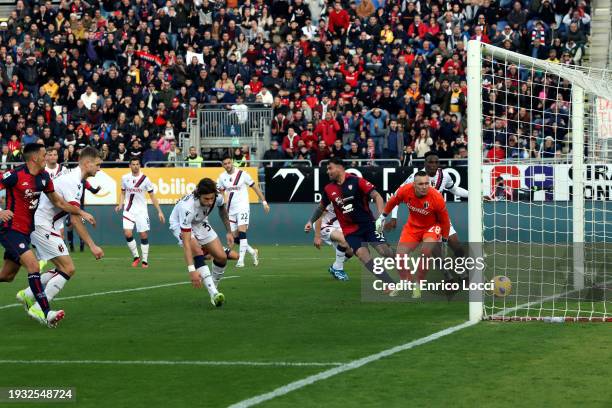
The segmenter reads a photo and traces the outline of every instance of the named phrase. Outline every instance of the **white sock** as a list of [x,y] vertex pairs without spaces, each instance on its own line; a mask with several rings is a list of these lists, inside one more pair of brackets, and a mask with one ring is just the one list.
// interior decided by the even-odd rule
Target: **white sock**
[[209,269],[207,265],[205,265],[201,267],[197,269],[197,270],[201,277],[203,281],[206,288],[211,296],[215,296],[218,292],[215,284],[212,277]]
[[[55,270],[49,270],[41,275],[40,280],[41,278],[41,283],[43,287],[44,288],[53,277],[56,273]],[[29,298],[34,299],[35,297],[30,287],[25,288],[25,293]]]
[[214,281],[216,286],[218,286],[219,282],[220,282],[224,275],[225,266],[221,267],[217,266],[213,261],[212,272],[213,279]]
[[253,249],[249,244],[248,246],[248,243],[246,239],[243,241],[247,242],[246,244],[247,248],[246,247],[247,252],[251,255],[254,255],[255,253],[254,247]]
[[47,284],[45,291],[48,300],[50,301],[61,291],[65,284],[68,280],[64,274],[57,273],[52,278]]
[[141,244],[141,248],[142,260],[143,263],[148,263],[149,244]]
[[343,270],[344,264],[346,257],[345,252],[336,249],[336,257],[332,267],[335,269],[339,270]]
[[132,239],[131,241],[127,242],[127,245],[131,252],[133,257],[135,258],[139,257],[136,240]]
[[248,243],[247,239],[242,239],[240,240],[239,249],[239,258],[238,263],[242,263],[244,262],[244,258],[247,251]]

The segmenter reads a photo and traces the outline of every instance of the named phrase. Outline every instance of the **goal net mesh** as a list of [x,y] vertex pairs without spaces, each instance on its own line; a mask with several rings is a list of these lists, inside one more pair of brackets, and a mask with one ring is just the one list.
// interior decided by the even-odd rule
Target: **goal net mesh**
[[[607,71],[542,62],[489,46],[482,46],[480,62],[481,163],[482,205],[482,240],[486,266],[484,274],[486,280],[505,275],[513,283],[508,295],[502,296],[486,292],[483,306],[485,318],[497,320],[612,321],[612,204],[612,79]],[[584,184],[583,194],[575,194],[574,185]],[[581,169],[583,176],[581,181],[576,179],[574,169]],[[576,166],[576,148],[581,150],[580,165]]]

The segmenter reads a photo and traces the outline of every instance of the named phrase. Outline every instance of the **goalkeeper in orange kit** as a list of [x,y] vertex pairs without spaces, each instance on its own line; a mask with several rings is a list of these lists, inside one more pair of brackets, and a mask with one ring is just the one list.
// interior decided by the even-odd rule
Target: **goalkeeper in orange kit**
[[[443,238],[448,239],[450,227],[450,220],[443,196],[435,189],[430,186],[429,176],[423,171],[415,173],[414,182],[400,187],[396,193],[387,203],[383,212],[379,217],[376,223],[377,231],[382,232],[385,218],[399,203],[405,203],[409,211],[409,218],[402,230],[397,250],[398,255],[409,254],[423,242],[421,252],[426,260],[431,257],[435,247]],[[417,282],[423,280],[427,272],[427,262],[421,262],[417,272]],[[410,270],[399,270],[401,280],[410,280]],[[413,290],[413,297],[420,297],[420,290]]]

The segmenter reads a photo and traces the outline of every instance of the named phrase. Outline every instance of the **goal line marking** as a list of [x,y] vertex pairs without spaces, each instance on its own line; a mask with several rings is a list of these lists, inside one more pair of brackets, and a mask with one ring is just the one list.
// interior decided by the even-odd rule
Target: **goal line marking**
[[230,406],[230,408],[247,408],[289,393],[319,381],[321,381],[345,372],[359,368],[365,365],[406,350],[428,343],[466,328],[474,325],[478,323],[470,321],[439,331],[428,336],[417,339],[404,344],[387,349],[382,351],[341,365],[321,372],[293,382],[275,389],[273,391],[256,396],[236,403]]
[[[78,295],[64,297],[60,297],[55,299],[56,301],[69,300],[93,297],[125,293],[142,291],[188,284],[192,282],[184,282],[178,282],[162,284],[157,285],[125,289],[115,290]],[[0,310],[23,306],[19,303],[15,303],[11,304],[0,306]],[[230,279],[238,278],[241,276],[228,276],[223,278],[223,280]]]
[[188,366],[250,366],[257,367],[261,366],[268,367],[305,367],[314,366],[318,367],[335,366],[341,366],[343,363],[335,362],[304,362],[276,361],[267,362],[265,361],[188,361],[156,360],[0,360],[0,365],[4,364],[59,365],[133,365]]

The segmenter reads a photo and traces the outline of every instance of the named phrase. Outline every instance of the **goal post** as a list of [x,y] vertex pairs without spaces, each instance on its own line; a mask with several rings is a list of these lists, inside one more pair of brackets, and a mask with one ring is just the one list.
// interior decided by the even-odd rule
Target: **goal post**
[[472,321],[484,319],[499,320],[612,321],[612,246],[612,207],[608,204],[612,197],[612,74],[605,70],[572,66],[537,59],[477,41],[469,41],[467,49],[467,97],[469,242],[474,250],[473,256],[483,256],[486,267],[470,276],[473,281],[489,280],[496,276],[506,276],[512,283],[511,292],[502,297],[488,292],[470,297],[469,316]]

